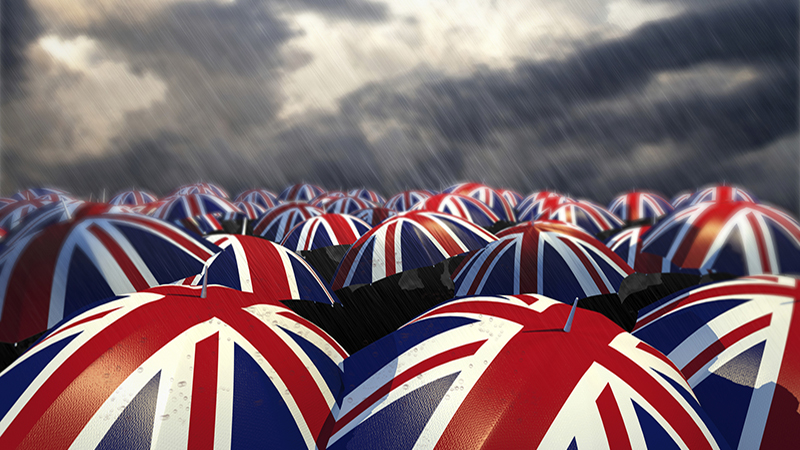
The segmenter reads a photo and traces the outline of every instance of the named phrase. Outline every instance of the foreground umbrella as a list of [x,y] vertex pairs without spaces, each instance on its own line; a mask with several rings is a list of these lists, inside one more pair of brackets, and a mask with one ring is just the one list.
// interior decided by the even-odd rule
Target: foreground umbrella
[[289,231],[302,222],[312,217],[321,215],[324,212],[319,208],[311,206],[303,202],[287,202],[269,210],[262,216],[254,226],[253,233],[274,242],[281,242]]
[[619,218],[604,208],[591,202],[584,200],[563,203],[555,209],[551,211],[548,218],[552,220],[556,220],[575,225],[596,236],[600,234],[623,226],[624,224]]
[[288,187],[279,194],[278,199],[283,201],[300,202],[307,202],[325,193],[324,189],[318,186],[312,184],[300,183]]
[[330,417],[341,388],[340,364],[347,355],[329,336],[289,310],[258,295],[210,285],[203,299],[199,287],[164,286],[110,301],[66,320],[0,375],[4,393],[0,408],[0,449],[31,448],[253,448],[268,445],[285,449],[315,448],[318,436]]
[[686,378],[704,409],[715,423],[732,448],[749,449],[777,449],[800,448],[800,435],[794,432],[800,424],[800,416],[797,412],[800,395],[800,354],[797,349],[800,344],[800,288],[797,278],[762,276],[715,283],[689,289],[662,300],[642,310],[633,334],[668,356]]
[[158,199],[155,195],[143,190],[128,190],[126,191],[122,191],[116,194],[108,203],[112,205],[121,205],[140,206],[157,201]]
[[702,202],[739,202],[758,203],[757,198],[753,195],[741,188],[724,185],[710,186],[699,190],[688,199],[686,205],[695,205]]
[[205,182],[199,182],[181,186],[169,194],[168,197],[185,195],[198,194],[211,195],[226,199],[230,198],[228,194],[224,189],[214,184]]
[[236,197],[235,202],[250,202],[256,204],[265,209],[269,209],[278,205],[279,201],[274,193],[265,189],[251,189],[241,193]]
[[427,211],[445,213],[468,221],[479,226],[486,228],[492,226],[501,219],[488,207],[478,200],[464,195],[443,193],[429,198],[419,203],[412,208],[412,211]]
[[516,206],[517,214],[518,221],[528,221],[537,220],[541,218],[547,218],[552,211],[562,204],[573,200],[565,196],[553,192],[545,191],[541,191],[532,193]]
[[102,299],[143,290],[160,284],[169,283],[200,272],[205,262],[220,249],[183,232],[175,226],[159,220],[135,214],[93,214],[90,208],[68,221],[52,225],[38,233],[32,233],[7,246],[0,256],[0,342],[17,342],[48,329],[73,312]]
[[668,201],[657,194],[646,192],[634,191],[616,197],[609,205],[608,210],[615,215],[624,221],[629,222],[639,221],[643,219],[655,219],[665,215],[673,210],[672,206]]
[[662,257],[676,266],[705,273],[710,272],[723,272],[735,275],[743,275],[800,273],[800,225],[790,216],[779,209],[748,202],[706,202],[678,210],[654,226],[643,242],[641,251]]
[[[338,403],[337,421],[323,437],[329,450],[348,449],[478,449],[669,448],[712,449],[728,447],[708,421],[682,376],[663,355],[594,312],[578,310],[571,321],[569,306],[542,296],[524,295],[503,297],[472,297],[448,302],[427,313],[388,336],[344,360],[344,392]],[[562,331],[570,321],[569,332]]]
[[420,190],[408,190],[399,193],[389,198],[384,205],[386,208],[401,212],[409,211],[417,204],[432,196],[432,194],[426,191]]
[[624,328],[632,329],[637,315],[625,309],[616,294],[623,279],[634,271],[623,260],[595,238],[577,227],[550,221],[537,222],[521,224],[498,233],[498,240],[471,254],[453,274],[456,296],[508,294],[541,294],[570,304],[577,298],[606,296],[601,298],[582,300],[578,305],[601,312]]

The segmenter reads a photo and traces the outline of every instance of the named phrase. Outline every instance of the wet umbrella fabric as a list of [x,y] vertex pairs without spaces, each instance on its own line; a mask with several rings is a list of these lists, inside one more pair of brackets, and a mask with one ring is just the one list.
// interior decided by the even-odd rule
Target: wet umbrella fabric
[[443,213],[458,217],[472,223],[485,228],[490,227],[501,219],[487,206],[478,200],[464,195],[456,194],[442,193],[431,197],[419,203],[412,208],[412,211],[426,211]]
[[609,211],[601,206],[585,200],[579,200],[562,204],[555,209],[551,211],[548,218],[551,220],[556,220],[575,225],[596,236],[600,234],[617,228],[621,228],[625,223]]
[[512,222],[516,221],[516,217],[512,206],[499,191],[485,185],[478,183],[462,183],[449,187],[442,192],[446,193],[450,193],[468,196],[478,200],[491,209],[500,220]]
[[146,191],[138,190],[128,190],[117,193],[108,203],[112,205],[119,205],[140,206],[157,201],[158,199],[155,195]]
[[562,204],[573,200],[570,198],[557,193],[546,191],[535,192],[530,194],[517,205],[516,209],[517,213],[517,217],[519,221],[528,221],[537,220],[541,218],[547,218],[552,211]]
[[359,210],[354,212],[353,215],[364,221],[374,227],[391,217],[397,215],[396,211],[387,208],[379,207],[372,208],[368,208]]
[[279,194],[278,199],[282,201],[289,201],[308,202],[319,196],[324,194],[325,190],[318,186],[312,184],[300,183],[287,187]]
[[610,212],[626,222],[633,222],[645,219],[655,219],[665,215],[673,211],[672,205],[665,199],[658,194],[647,192],[634,191],[621,195],[616,198],[609,204],[608,209]]
[[391,197],[385,202],[384,207],[400,212],[409,211],[417,204],[432,196],[431,192],[420,190],[408,190],[399,193]]
[[287,235],[281,243],[285,247],[296,252],[313,250],[331,246],[352,244],[372,228],[369,224],[358,218],[345,214],[324,214],[310,218],[294,227]]
[[382,205],[387,201],[381,195],[374,191],[367,189],[354,189],[349,191],[348,191],[347,195],[371,202],[377,204]]
[[177,195],[170,198],[153,213],[153,216],[167,221],[174,222],[189,218],[209,214],[220,213],[225,219],[233,217],[237,214],[244,214],[241,210],[228,200],[211,194],[187,194],[185,195]]
[[699,190],[688,199],[685,206],[690,206],[705,202],[739,202],[758,203],[758,199],[754,195],[739,187],[723,185],[717,186],[710,186]]
[[256,204],[265,209],[269,209],[277,206],[280,202],[275,194],[265,189],[251,189],[241,193],[236,197],[235,202],[250,202]]
[[302,202],[287,202],[267,211],[256,223],[253,228],[253,233],[274,242],[281,242],[290,231],[301,222],[324,213],[322,209],[307,204]]

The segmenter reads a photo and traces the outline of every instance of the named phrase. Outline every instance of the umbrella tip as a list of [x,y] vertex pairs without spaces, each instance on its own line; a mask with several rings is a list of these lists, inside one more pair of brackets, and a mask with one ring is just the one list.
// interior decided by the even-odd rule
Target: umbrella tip
[[69,210],[63,197],[61,197],[61,202],[67,218],[67,220],[71,220],[71,215]]
[[568,333],[570,332],[575,313],[579,299],[577,296],[574,301],[567,321],[563,330],[563,331]]
[[200,298],[206,298],[207,294],[207,284],[209,264],[207,262],[205,265],[204,263],[203,274],[203,281],[201,293]]
[[242,229],[241,235],[246,235],[247,225],[247,217],[244,217]]

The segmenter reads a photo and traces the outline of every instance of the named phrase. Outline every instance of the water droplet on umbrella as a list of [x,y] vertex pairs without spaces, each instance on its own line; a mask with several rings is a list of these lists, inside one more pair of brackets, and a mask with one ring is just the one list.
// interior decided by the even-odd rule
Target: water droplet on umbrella
[[177,383],[178,387],[182,387],[181,388],[186,386],[186,382],[185,381],[181,381]]
[[168,420],[170,418],[169,414],[165,414],[160,416],[161,420],[164,421]]

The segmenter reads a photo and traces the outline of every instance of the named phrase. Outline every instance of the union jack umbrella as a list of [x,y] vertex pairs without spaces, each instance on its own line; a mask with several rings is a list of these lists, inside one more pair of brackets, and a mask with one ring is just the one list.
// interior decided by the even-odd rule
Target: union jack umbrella
[[7,205],[15,202],[18,201],[18,200],[10,198],[0,197],[0,208],[2,208]]
[[675,196],[670,202],[673,208],[673,209],[677,209],[682,206],[686,204],[688,200],[692,197],[693,193],[691,192],[684,192]]
[[227,215],[226,216],[218,212],[213,213],[208,213],[196,216],[186,218],[173,222],[177,225],[193,233],[203,236],[224,231],[225,230],[225,226],[223,222],[230,221],[235,221],[236,216]]
[[541,218],[547,218],[548,214],[562,204],[573,200],[568,197],[552,192],[546,191],[542,191],[532,193],[516,206],[518,221],[528,221],[537,220]]
[[269,210],[262,216],[254,226],[253,233],[274,242],[281,242],[288,233],[293,228],[300,223],[312,217],[318,216],[324,213],[321,209],[307,204],[303,202],[287,202]]
[[320,187],[312,184],[300,183],[288,187],[279,194],[278,199],[284,201],[291,201],[308,202],[313,199],[324,194],[326,192]]
[[632,222],[644,219],[654,219],[666,215],[674,209],[668,201],[657,194],[646,192],[633,191],[616,197],[610,204],[608,208],[609,211],[624,221]]
[[387,201],[381,195],[374,191],[367,189],[353,189],[346,194],[349,196],[355,197],[377,204],[383,204]]
[[685,380],[665,356],[595,312],[577,309],[568,332],[562,331],[569,320],[571,307],[541,295],[469,297],[445,303],[344,360],[344,389],[331,431],[321,437],[329,450],[390,449],[508,449],[653,448],[708,449],[728,448],[722,437],[704,413]]
[[13,230],[23,222],[27,216],[48,203],[38,199],[34,199],[32,200],[22,200],[3,206],[0,210],[0,227],[9,231]]
[[410,211],[415,205],[434,195],[427,191],[419,190],[407,190],[394,195],[385,202],[384,207],[400,212]]
[[169,201],[169,199],[164,199],[154,202],[150,203],[137,207],[133,207],[135,211],[139,213],[144,215],[153,216],[158,209],[163,205]]
[[352,244],[371,229],[370,225],[364,221],[353,216],[342,214],[325,214],[313,217],[302,222],[293,228],[286,236],[280,244],[295,252],[306,251],[337,245],[348,245]]
[[710,272],[721,272],[736,275],[747,275],[800,273],[800,224],[786,213],[776,208],[749,202],[706,202],[678,210],[661,221],[644,238],[641,251],[660,256],[678,267],[697,270],[702,274]]
[[233,203],[237,208],[241,210],[248,219],[252,221],[257,219],[266,213],[266,209],[258,204],[248,201],[237,201]]
[[244,449],[268,446],[290,449],[315,449],[318,436],[331,419],[341,388],[341,364],[347,353],[324,332],[283,306],[258,295],[210,285],[203,299],[199,287],[164,286],[108,301],[62,322],[0,375],[4,393],[0,408],[0,447],[5,449],[32,448],[163,448],[178,449],[219,448]]
[[[297,254],[278,244],[253,236],[222,234],[217,234],[204,238],[224,250],[208,266],[207,284],[223,286],[263,296],[273,301],[294,300],[305,300],[318,302],[329,305],[339,302],[330,292],[326,283],[321,280],[313,268]],[[198,286],[203,285],[204,271],[198,274],[179,281],[173,284]]]
[[374,227],[389,218],[398,215],[396,211],[387,208],[379,207],[375,207],[371,208],[367,208],[356,211],[352,214]]
[[311,205],[319,208],[324,209],[327,205],[336,200],[345,197],[349,197],[346,193],[339,191],[331,191],[317,197],[307,202]]
[[78,209],[72,220],[54,224],[38,233],[28,234],[5,247],[0,255],[0,342],[18,342],[52,327],[64,317],[96,301],[115,296],[139,291],[161,284],[169,283],[200,272],[204,264],[219,248],[195,238],[173,225],[160,220],[136,214],[97,214],[93,208]]
[[471,197],[458,194],[443,193],[431,197],[419,203],[411,209],[414,211],[429,211],[449,214],[483,227],[489,227],[501,220],[491,209],[480,201]]
[[140,206],[155,202],[158,200],[155,195],[145,191],[139,190],[130,190],[117,193],[108,203],[112,205],[119,205]]
[[195,194],[213,195],[225,199],[229,198],[228,193],[223,189],[215,184],[204,182],[199,182],[197,183],[188,184],[178,188],[168,195],[168,197]]
[[579,200],[562,204],[550,212],[549,219],[573,224],[583,229],[591,234],[596,235],[608,230],[621,227],[625,224],[612,213],[600,206],[585,200]]
[[454,216],[426,211],[411,211],[391,218],[373,228],[357,240],[344,257],[333,278],[332,286],[334,290],[353,285],[370,284],[400,272],[434,265],[448,258],[482,248],[488,243],[497,240],[494,235],[475,225]]
[[326,204],[324,208],[326,213],[339,214],[350,214],[356,211],[363,209],[378,206],[371,202],[354,197],[348,197],[350,196],[336,199]]
[[256,204],[265,209],[269,209],[277,206],[280,202],[275,194],[265,189],[251,189],[241,193],[236,197],[235,202],[248,202]]
[[44,197],[52,198],[53,195],[57,199],[62,196],[67,197],[69,200],[71,194],[63,190],[54,188],[31,188],[16,193],[12,195],[12,199],[21,201],[22,200],[32,200]]
[[214,213],[220,213],[222,216],[229,217],[244,213],[230,201],[215,195],[207,194],[188,194],[174,196],[169,199],[154,212],[153,216],[167,221],[174,222],[184,219]]
[[695,205],[702,202],[741,202],[758,203],[757,198],[743,189],[738,187],[722,185],[703,188],[698,191],[687,201],[688,205]]
[[703,407],[733,449],[777,449],[800,448],[800,436],[795,432],[797,421],[797,401],[800,391],[797,381],[800,377],[800,313],[800,287],[795,277],[758,276],[707,284],[677,293],[641,310],[634,334],[666,355],[684,375]]
[[520,204],[523,200],[523,196],[517,192],[512,190],[506,189],[497,190],[500,194],[507,202],[512,208],[516,208],[518,204]]
[[651,228],[650,224],[626,229],[608,239],[605,243],[608,248],[622,258],[635,272],[644,273],[653,273],[670,272],[670,270],[663,270],[663,258],[647,253],[641,253],[642,242],[642,238]]
[[452,186],[443,192],[468,196],[478,200],[491,209],[500,220],[512,222],[516,221],[516,217],[514,213],[513,208],[499,192],[492,188],[479,183],[463,183],[458,185]]
[[622,280],[634,271],[620,257],[595,238],[577,227],[552,221],[538,221],[525,223],[502,231],[498,240],[489,244],[468,257],[453,274],[456,296],[534,293],[541,294],[570,304],[574,299],[618,292]]

